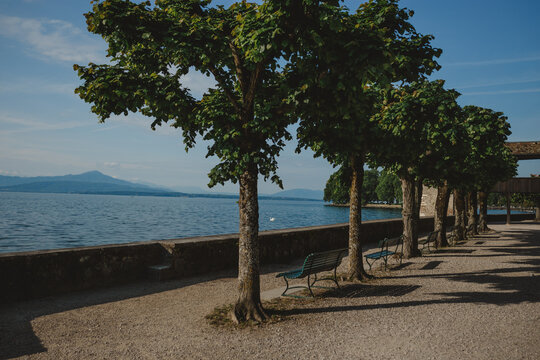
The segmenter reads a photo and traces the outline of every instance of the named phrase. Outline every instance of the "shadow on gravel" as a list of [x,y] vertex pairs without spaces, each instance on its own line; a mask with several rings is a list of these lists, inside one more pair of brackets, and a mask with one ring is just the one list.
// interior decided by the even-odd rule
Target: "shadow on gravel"
[[98,289],[87,290],[44,298],[9,304],[0,304],[0,360],[46,352],[47,350],[33,331],[31,321],[39,317],[89,306],[121,301],[127,299],[178,289],[202,282],[215,280],[221,278],[235,276],[235,271],[225,271],[217,273],[185,279],[156,282],[157,281],[147,281]]
[[438,267],[444,261],[431,261],[429,262],[420,269],[422,270],[432,270]]
[[353,284],[343,286],[339,289],[332,290],[321,294],[321,298],[354,298],[380,296],[394,296],[396,297],[403,296],[419,288],[419,285],[375,285]]
[[[494,291],[464,292],[447,292],[430,294],[442,297],[440,299],[426,300],[402,301],[379,304],[365,304],[321,307],[304,307],[302,303],[294,304],[298,308],[274,310],[275,314],[283,316],[324,313],[373,310],[380,309],[395,309],[440,304],[489,304],[501,306],[526,302],[540,302],[540,276],[502,276],[486,273],[472,274],[457,274],[442,276],[455,281],[462,281],[488,285]],[[393,296],[398,297],[406,295],[419,288],[419,285],[399,285],[389,286],[385,285],[371,286],[356,284],[344,287],[340,290],[334,290],[320,296],[324,298],[362,298],[370,296]],[[493,272],[498,271],[494,268]]]
[[[429,257],[468,257],[472,259],[482,257],[491,257],[499,259],[500,263],[516,264],[516,267],[493,268],[477,272],[437,274],[427,273],[418,273],[410,275],[402,275],[396,274],[390,277],[379,277],[378,280],[405,278],[426,278],[439,279],[447,281],[471,283],[480,285],[481,291],[446,291],[430,294],[438,299],[404,301],[400,298],[421,287],[420,285],[368,285],[356,284],[345,286],[340,290],[332,291],[321,298],[359,298],[358,305],[328,306],[311,307],[314,303],[306,307],[302,304],[294,304],[299,308],[283,310],[279,314],[286,315],[295,315],[385,309],[395,309],[430,305],[435,304],[486,304],[502,306],[527,302],[532,303],[540,303],[540,240],[538,231],[519,230],[503,231],[513,238],[500,239],[506,241],[498,245],[498,239],[493,239],[493,246],[484,245],[478,247],[490,253],[475,255],[471,254],[474,250],[449,248],[429,255]],[[397,298],[395,302],[379,304],[362,304],[361,299],[370,296],[393,296]],[[434,260],[426,264],[421,270],[429,269],[437,266],[442,262]],[[392,269],[392,271],[399,270],[400,266]],[[507,263],[502,257],[509,257]],[[507,240],[512,242],[509,247]]]

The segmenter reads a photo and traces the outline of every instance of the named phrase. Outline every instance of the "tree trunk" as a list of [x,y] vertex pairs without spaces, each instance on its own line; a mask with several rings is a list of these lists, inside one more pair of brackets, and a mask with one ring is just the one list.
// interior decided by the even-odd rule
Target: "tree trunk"
[[415,208],[415,184],[412,177],[407,176],[400,179],[402,184],[403,202],[402,218],[403,220],[403,258],[410,258],[421,255],[418,249],[418,242],[414,240],[414,226],[413,222],[415,222],[414,216]]
[[506,220],[506,224],[509,225],[511,224],[511,196],[510,192],[507,192],[506,195],[506,215],[507,213]]
[[364,165],[363,158],[359,156],[353,156],[350,162],[352,174],[350,193],[350,205],[349,228],[349,267],[348,276],[350,280],[364,280],[371,277],[366,273],[363,265],[363,261],[361,223],[361,197],[364,172]]
[[414,184],[414,200],[413,225],[413,239],[416,244],[418,244],[419,230],[418,231],[419,224],[421,204],[423,189],[423,180],[417,180]]
[[455,216],[454,231],[456,235],[456,241],[463,240],[465,239],[465,203],[464,199],[463,192],[457,189],[454,192]]
[[480,233],[489,231],[489,229],[487,225],[487,203],[488,193],[483,191],[478,192],[479,211],[478,230]]
[[439,231],[435,242],[435,247],[438,248],[448,246],[448,242],[446,236],[446,224],[450,193],[450,190],[447,184],[438,187],[437,191],[437,195],[435,207],[434,226],[434,231]]
[[477,192],[475,191],[470,191],[467,195],[468,199],[467,200],[468,209],[467,210],[468,222],[468,226],[472,226],[473,228],[471,234],[474,235],[478,235],[477,226],[477,208],[478,204],[477,197]]
[[239,182],[240,186],[239,197],[239,212],[240,216],[239,223],[239,245],[238,282],[239,296],[231,314],[233,320],[237,323],[250,320],[254,320],[259,322],[268,319],[261,304],[260,293],[259,261],[258,220],[258,199],[257,184],[258,170],[256,165],[253,165],[240,176]]

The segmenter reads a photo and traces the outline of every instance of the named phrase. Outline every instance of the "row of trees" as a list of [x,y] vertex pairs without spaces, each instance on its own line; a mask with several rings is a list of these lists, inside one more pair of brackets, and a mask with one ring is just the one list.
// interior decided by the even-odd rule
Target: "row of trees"
[[[442,51],[431,46],[432,36],[419,34],[409,22],[412,11],[398,7],[398,0],[375,0],[362,4],[354,11],[341,7],[339,0],[265,0],[260,4],[243,1],[227,7],[211,7],[211,0],[160,0],[137,3],[126,0],[93,1],[93,9],[86,16],[89,31],[102,36],[108,44],[109,64],[73,65],[83,83],[76,91],[83,100],[92,104],[91,109],[103,122],[112,115],[138,111],[152,119],[151,128],[169,122],[181,131],[187,149],[193,147],[199,138],[209,141],[207,156],[216,156],[220,162],[209,172],[210,186],[228,181],[239,184],[239,296],[231,315],[235,321],[264,320],[266,316],[260,298],[257,183],[259,175],[281,186],[277,158],[291,134],[288,126],[297,122],[298,151],[309,148],[336,166],[346,165],[350,170],[349,278],[357,280],[367,277],[362,261],[361,192],[366,162],[389,169],[400,177],[403,192],[405,257],[417,255],[416,224],[421,183],[428,182],[442,189],[454,188],[461,192],[484,188],[506,168],[502,144],[508,134],[508,126],[502,114],[474,107],[463,109],[456,104],[457,92],[443,89],[443,81],[428,82],[424,78],[440,67],[435,60]],[[217,84],[196,100],[181,81],[182,75],[194,70],[213,76]]]
[[[393,173],[387,170],[379,171],[376,169],[369,169],[364,172],[364,180],[362,185],[361,200],[363,205],[370,203],[401,204],[402,200],[402,192],[399,178]],[[347,166],[343,166],[329,177],[324,190],[324,201],[339,205],[348,204],[350,199],[351,175],[351,170]]]

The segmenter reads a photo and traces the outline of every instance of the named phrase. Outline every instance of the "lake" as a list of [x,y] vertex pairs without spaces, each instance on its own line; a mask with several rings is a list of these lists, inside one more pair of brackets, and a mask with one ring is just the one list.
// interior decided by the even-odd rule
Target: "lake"
[[[0,252],[12,252],[100,245],[209,235],[238,233],[238,208],[236,199],[134,196],[66,194],[21,193],[0,192]],[[348,222],[349,208],[324,206],[323,201],[274,200],[260,200],[260,231],[269,230],[331,224]],[[364,208],[362,212],[363,220],[369,220],[401,217],[401,209]]]

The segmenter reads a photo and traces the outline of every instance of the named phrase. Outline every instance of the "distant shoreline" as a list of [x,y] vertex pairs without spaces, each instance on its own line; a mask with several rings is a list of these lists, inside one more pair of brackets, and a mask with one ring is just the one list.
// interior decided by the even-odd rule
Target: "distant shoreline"
[[[397,204],[366,204],[361,207],[368,208],[384,208],[401,209],[402,207],[401,205]],[[349,207],[349,204],[335,204],[329,203],[331,204],[325,204],[325,206],[334,207]]]

